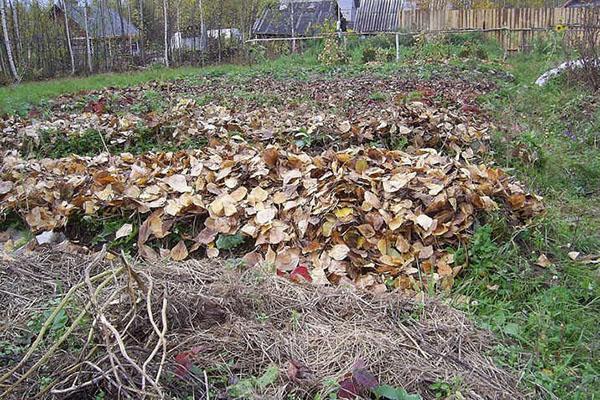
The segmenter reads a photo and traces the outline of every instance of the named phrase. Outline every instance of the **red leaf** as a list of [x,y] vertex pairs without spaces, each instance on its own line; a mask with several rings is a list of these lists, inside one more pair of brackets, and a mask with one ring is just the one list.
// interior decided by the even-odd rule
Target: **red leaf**
[[199,347],[194,347],[189,351],[185,351],[178,354],[174,357],[176,365],[175,372],[176,376],[181,379],[185,379],[193,365],[192,357],[196,355],[200,352],[201,348]]
[[339,399],[354,399],[358,396],[359,392],[355,384],[353,377],[349,376],[339,383],[340,387],[337,395]]
[[353,380],[356,386],[360,392],[365,392],[379,385],[379,383],[377,379],[370,371],[365,368],[354,370],[353,375]]
[[290,279],[295,282],[300,282],[300,278],[304,279],[308,282],[312,282],[312,277],[311,277],[307,267],[303,264],[301,264],[292,271],[290,275]]

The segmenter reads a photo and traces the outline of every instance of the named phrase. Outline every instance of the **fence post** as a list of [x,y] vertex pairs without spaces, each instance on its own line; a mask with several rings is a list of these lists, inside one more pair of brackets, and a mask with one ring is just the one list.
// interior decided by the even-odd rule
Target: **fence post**
[[399,33],[396,33],[395,35],[396,53],[396,62],[399,62],[400,60],[400,48]]

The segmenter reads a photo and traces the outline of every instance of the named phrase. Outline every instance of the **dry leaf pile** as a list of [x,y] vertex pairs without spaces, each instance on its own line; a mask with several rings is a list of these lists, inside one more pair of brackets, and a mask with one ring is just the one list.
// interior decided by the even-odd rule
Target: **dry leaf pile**
[[[476,97],[490,88],[490,84],[453,79],[422,81],[395,76],[388,79],[365,76],[361,77],[309,81],[262,79],[249,80],[241,84],[222,79],[202,80],[188,85],[185,81],[118,90],[112,89],[88,94],[85,100],[76,96],[63,97],[57,101],[48,114],[33,113],[24,118],[12,116],[0,120],[1,139],[0,149],[21,149],[24,153],[38,145],[45,132],[51,132],[53,141],[79,136],[92,130],[102,135],[105,142],[121,149],[137,139],[136,134],[144,129],[172,144],[182,143],[191,138],[242,136],[245,140],[264,143],[277,143],[315,149],[311,152],[315,154],[334,143],[340,148],[364,144],[394,148],[403,137],[407,144],[416,147],[451,148],[455,150],[471,146],[478,151],[484,151],[489,128],[481,117],[475,101]],[[151,90],[166,102],[164,112],[139,112],[134,106],[138,105],[147,90]],[[211,96],[212,101],[199,105],[197,98]],[[73,104],[84,104],[81,109],[73,110]],[[373,100],[373,94],[381,96],[378,100]]]
[[[205,252],[210,258],[220,255],[215,243],[221,235],[243,235],[248,245],[244,259],[251,265],[264,261],[272,263],[280,274],[295,273],[302,264],[308,265],[309,273],[301,276],[317,283],[353,282],[364,287],[384,289],[381,277],[392,278],[396,287],[419,289],[429,278],[448,289],[459,269],[445,249],[455,247],[468,238],[469,231],[479,213],[503,207],[515,221],[525,221],[543,209],[540,199],[526,192],[522,186],[500,170],[471,162],[472,152],[466,151],[459,157],[449,158],[432,149],[422,149],[411,154],[374,148],[354,148],[342,152],[326,151],[318,156],[284,150],[274,145],[261,150],[249,145],[230,143],[224,145],[215,143],[202,150],[172,153],[151,153],[138,157],[125,153],[120,156],[74,157],[57,160],[24,160],[14,155],[4,157],[0,186],[1,210],[19,212],[35,232],[62,228],[75,213],[103,216],[120,213],[140,222],[137,245],[140,254],[149,259],[164,257],[180,260],[195,252]],[[200,228],[192,235],[183,235],[174,247],[164,248],[173,226],[184,221]],[[132,226],[124,226],[122,234],[129,234]]]

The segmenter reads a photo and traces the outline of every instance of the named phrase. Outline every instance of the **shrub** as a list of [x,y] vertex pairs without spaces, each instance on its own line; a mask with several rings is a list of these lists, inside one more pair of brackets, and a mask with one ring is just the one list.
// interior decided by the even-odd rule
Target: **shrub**
[[363,49],[362,54],[362,58],[361,58],[363,63],[373,62],[376,61],[377,53],[376,49],[371,47],[368,47]]
[[361,59],[363,63],[374,62],[392,62],[395,58],[395,52],[393,49],[377,48],[373,48],[369,47],[364,49],[363,50]]
[[580,59],[580,65],[576,68],[571,69],[569,74],[570,78],[581,82],[585,85],[595,90],[600,89],[600,8],[589,8],[584,15],[582,26],[582,32],[573,39],[574,47],[579,55]]

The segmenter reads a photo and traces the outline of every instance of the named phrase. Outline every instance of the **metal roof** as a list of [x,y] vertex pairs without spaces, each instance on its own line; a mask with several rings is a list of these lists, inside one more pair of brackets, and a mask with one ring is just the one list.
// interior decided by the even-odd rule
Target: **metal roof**
[[358,9],[354,26],[355,31],[363,33],[380,32],[393,32],[398,31],[399,25],[399,13],[403,8],[408,9],[412,7],[413,3],[409,1],[401,0],[362,0]]
[[337,12],[337,5],[336,1],[289,1],[267,8],[254,24],[253,31],[255,35],[278,36],[291,36],[292,32],[292,11],[293,9],[294,31],[296,36],[308,36],[321,25],[328,20],[335,23],[338,17]]
[[[106,7],[101,10],[98,6],[90,6],[87,13],[88,25],[90,36],[96,38],[103,38],[129,36],[135,36],[139,35],[139,30],[132,24],[128,23],[127,18],[122,16],[116,10]],[[66,2],[66,7],[69,18],[73,21],[83,30],[85,29],[85,21],[83,8]]]

